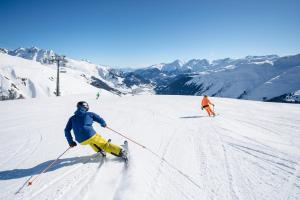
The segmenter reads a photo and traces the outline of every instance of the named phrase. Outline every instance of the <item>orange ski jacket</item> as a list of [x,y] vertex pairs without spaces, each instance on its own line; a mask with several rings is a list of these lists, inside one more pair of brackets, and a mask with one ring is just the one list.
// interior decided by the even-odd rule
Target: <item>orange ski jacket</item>
[[207,97],[205,97],[203,98],[201,103],[202,107],[206,107],[210,105],[209,104],[213,105],[209,100]]

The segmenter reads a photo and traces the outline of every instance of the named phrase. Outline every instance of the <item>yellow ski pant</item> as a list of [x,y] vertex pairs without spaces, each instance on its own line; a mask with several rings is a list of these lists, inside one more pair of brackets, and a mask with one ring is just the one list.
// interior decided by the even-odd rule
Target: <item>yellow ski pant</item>
[[100,148],[104,151],[112,154],[117,156],[119,155],[121,151],[121,147],[114,144],[110,143],[100,135],[96,133],[95,135],[94,135],[90,138],[80,143],[80,144],[85,145],[89,145],[97,152],[101,151],[100,150],[99,148]]

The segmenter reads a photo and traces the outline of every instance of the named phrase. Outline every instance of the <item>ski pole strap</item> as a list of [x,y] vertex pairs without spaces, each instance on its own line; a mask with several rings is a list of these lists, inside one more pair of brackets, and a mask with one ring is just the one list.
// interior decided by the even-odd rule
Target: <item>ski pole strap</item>
[[120,133],[114,130],[109,127],[106,126],[106,128],[107,128],[115,133],[116,133],[127,139],[136,144],[142,147],[143,148],[147,148],[145,146],[135,141]]
[[70,148],[71,148],[73,147],[68,147],[59,157],[50,164],[36,176],[31,180],[28,181],[28,186],[32,185],[32,182],[37,179],[40,175],[47,171],[52,165],[58,161],[60,157],[64,155]]

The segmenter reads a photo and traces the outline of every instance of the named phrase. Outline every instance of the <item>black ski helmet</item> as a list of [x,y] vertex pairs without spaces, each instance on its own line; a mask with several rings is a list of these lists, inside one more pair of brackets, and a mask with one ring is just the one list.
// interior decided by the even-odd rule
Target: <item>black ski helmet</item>
[[87,102],[83,101],[81,101],[77,103],[77,108],[85,108],[87,112],[89,110],[89,106]]

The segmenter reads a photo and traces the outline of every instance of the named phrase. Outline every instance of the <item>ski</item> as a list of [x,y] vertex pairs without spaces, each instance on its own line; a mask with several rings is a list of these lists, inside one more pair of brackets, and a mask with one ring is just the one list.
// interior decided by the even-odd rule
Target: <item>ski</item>
[[121,145],[122,149],[122,158],[127,166],[128,166],[129,158],[129,154],[128,141],[125,140],[123,144]]

